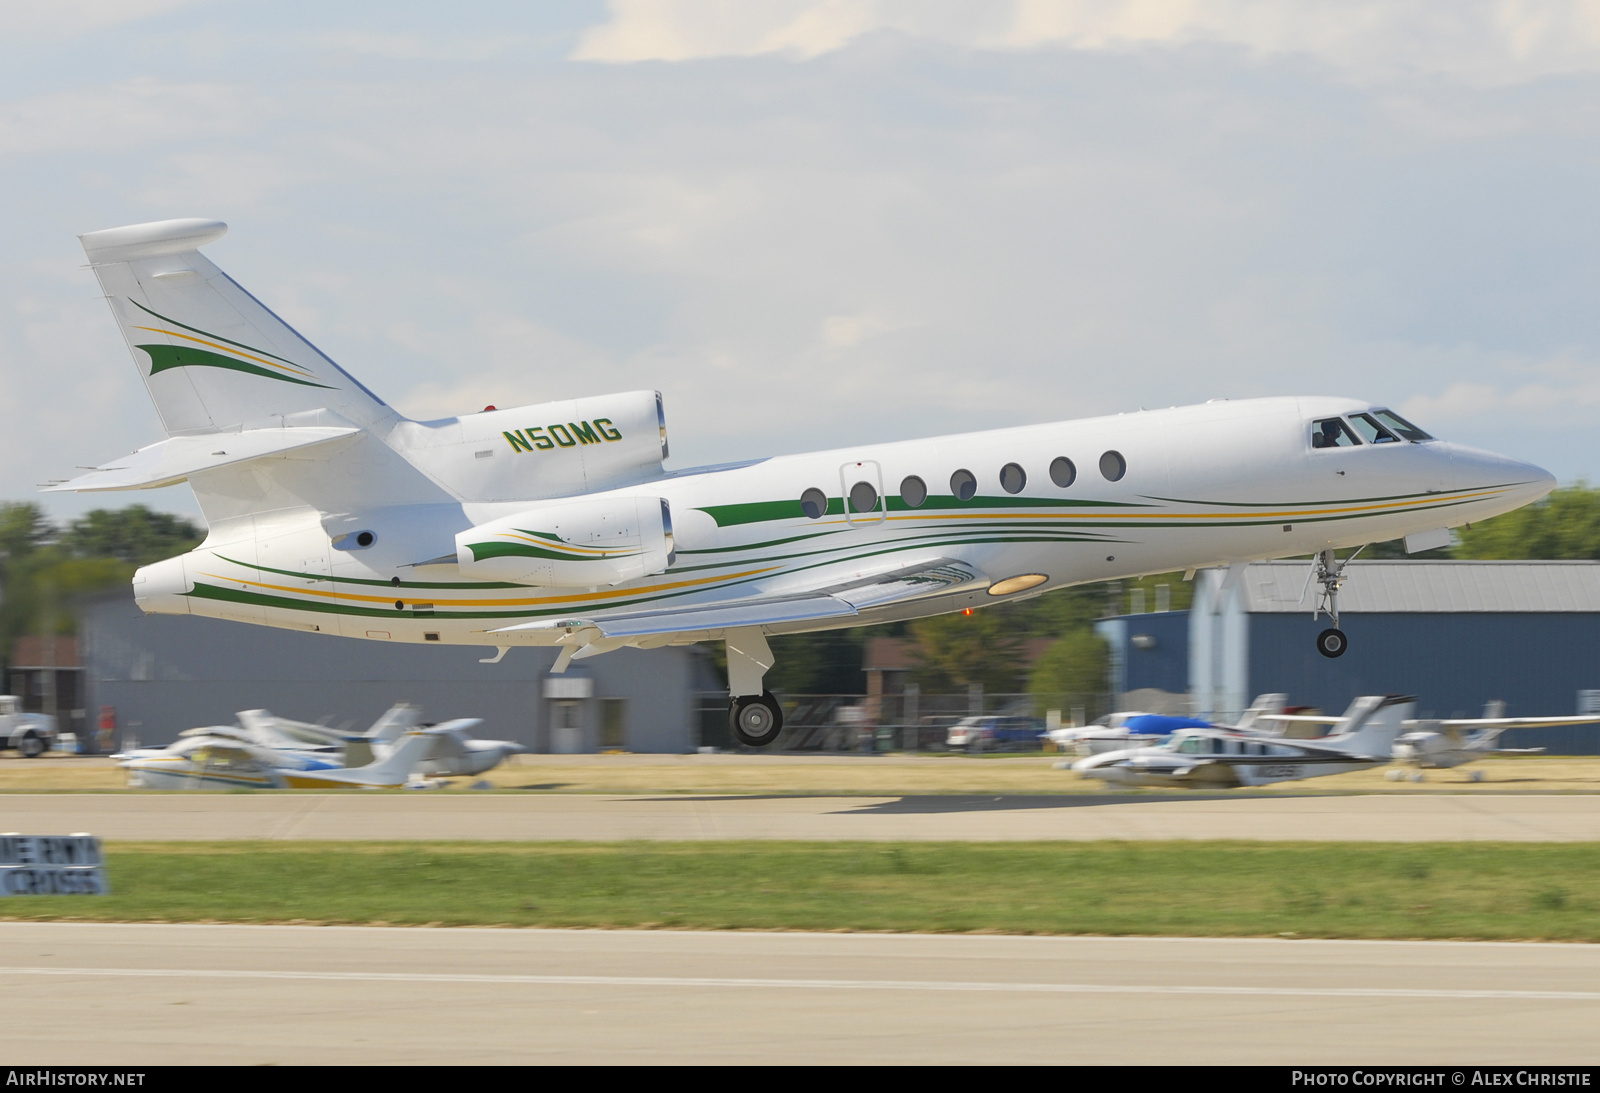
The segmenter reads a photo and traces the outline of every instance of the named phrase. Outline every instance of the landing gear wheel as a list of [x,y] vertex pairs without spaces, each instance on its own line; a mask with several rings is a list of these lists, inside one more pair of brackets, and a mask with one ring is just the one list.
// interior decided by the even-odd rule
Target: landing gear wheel
[[46,749],[45,741],[32,731],[27,731],[16,746],[21,757],[29,759],[36,758],[43,754]]
[[1337,658],[1343,655],[1348,646],[1348,640],[1341,630],[1334,628],[1330,628],[1322,631],[1316,639],[1317,650],[1326,658]]
[[734,698],[729,711],[730,726],[734,736],[742,744],[752,747],[765,747],[775,741],[782,728],[782,715],[780,707],[769,691],[759,696],[746,696]]

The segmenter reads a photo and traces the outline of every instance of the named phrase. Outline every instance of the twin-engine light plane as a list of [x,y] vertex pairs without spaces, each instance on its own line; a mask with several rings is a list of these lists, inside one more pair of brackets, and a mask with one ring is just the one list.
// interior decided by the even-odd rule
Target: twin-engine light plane
[[1348,398],[1293,397],[1241,400],[669,471],[666,419],[660,392],[639,390],[417,422],[401,416],[211,263],[198,249],[225,234],[224,223],[190,218],[108,229],[79,237],[169,437],[49,489],[82,491],[148,489],[189,481],[210,529],[200,548],[137,571],[135,598],[146,612],[193,614],[367,639],[496,647],[556,647],[554,671],[606,651],[721,640],[727,644],[733,732],[746,745],[771,744],[781,728],[781,709],[762,683],[773,662],[767,636],[921,617],[985,606],[1079,583],[1309,554],[1331,624],[1316,639],[1324,656],[1345,651],[1336,598],[1346,574],[1334,550],[1403,537],[1414,551],[1446,543],[1449,528],[1525,506],[1555,486],[1541,468],[1434,438],[1386,407]]
[[1071,765],[1079,774],[1112,783],[1148,786],[1223,788],[1260,785],[1349,772],[1389,763],[1396,738],[1416,704],[1412,696],[1363,696],[1354,700],[1331,734],[1314,740],[1292,739],[1249,729],[1178,728],[1162,744],[1094,754]]

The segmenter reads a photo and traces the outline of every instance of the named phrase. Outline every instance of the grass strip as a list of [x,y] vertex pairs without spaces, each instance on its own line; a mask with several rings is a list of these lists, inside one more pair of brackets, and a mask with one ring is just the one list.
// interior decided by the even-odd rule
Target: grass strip
[[112,895],[104,897],[19,897],[0,899],[0,918],[117,921],[201,921],[596,927],[1246,936],[1291,934],[1304,937],[1525,939],[1600,941],[1600,844],[1212,842],[982,843],[283,843],[110,844],[107,856]]

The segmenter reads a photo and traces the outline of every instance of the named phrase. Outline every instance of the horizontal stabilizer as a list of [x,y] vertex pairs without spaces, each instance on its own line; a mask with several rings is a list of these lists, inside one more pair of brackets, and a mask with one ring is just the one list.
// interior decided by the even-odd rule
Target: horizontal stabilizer
[[361,432],[355,427],[309,427],[250,429],[237,432],[176,436],[147,447],[67,481],[42,488],[46,492],[90,492],[157,488],[182,482],[190,475],[252,460],[285,455],[290,452],[347,439]]

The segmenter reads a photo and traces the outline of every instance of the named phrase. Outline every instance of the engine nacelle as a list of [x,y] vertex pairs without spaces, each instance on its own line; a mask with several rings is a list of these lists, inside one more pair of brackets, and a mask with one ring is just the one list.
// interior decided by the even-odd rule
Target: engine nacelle
[[661,394],[653,391],[636,391],[485,412],[431,422],[399,422],[388,439],[408,460],[465,501],[487,502],[555,498],[631,486],[659,476],[668,451]]
[[463,574],[474,578],[522,582],[553,587],[603,587],[664,571],[674,560],[670,507],[665,499],[647,496],[552,502],[471,529],[456,536],[457,560]]

